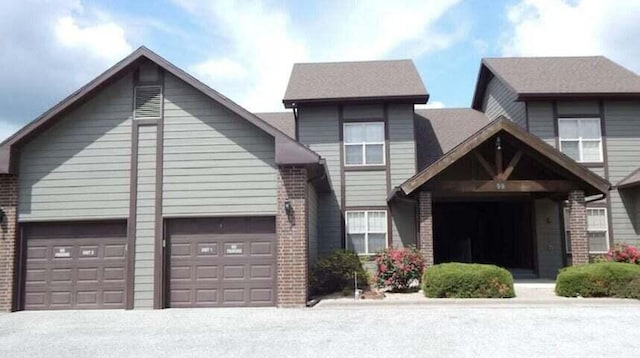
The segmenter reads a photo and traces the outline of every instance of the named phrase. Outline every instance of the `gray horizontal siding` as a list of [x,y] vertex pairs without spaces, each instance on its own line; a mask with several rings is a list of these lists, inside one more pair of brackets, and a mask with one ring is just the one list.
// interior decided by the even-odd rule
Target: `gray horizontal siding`
[[487,116],[492,120],[497,118],[500,116],[504,116],[524,128],[526,127],[526,115],[524,102],[516,102],[517,94],[511,90],[501,81],[495,77],[489,81],[483,102],[483,110]]
[[529,132],[539,137],[544,141],[554,147],[556,147],[556,139],[554,119],[553,107],[551,102],[527,102],[527,107],[529,123]]
[[[136,204],[135,262],[134,279],[134,308],[153,308],[154,248],[155,226],[156,150],[157,126],[140,126],[138,138],[138,158],[137,174],[138,178]],[[147,180],[140,181],[143,177]]]
[[338,107],[310,107],[308,108],[300,108],[298,114],[298,130],[299,140],[324,158],[326,162],[333,188],[333,193],[323,193],[318,196],[318,255],[322,256],[342,247],[341,226],[341,214],[340,203],[341,187],[339,125]]
[[354,119],[369,119],[380,120],[384,118],[384,108],[382,104],[371,104],[369,105],[348,105],[343,107],[343,117],[345,120]]
[[348,171],[344,173],[345,177],[345,204],[347,207],[360,206],[386,206],[387,189],[386,182],[386,171]]
[[129,199],[129,181],[131,146],[132,82],[130,75],[125,77],[108,87],[77,109],[66,115],[62,120],[22,148],[20,157],[19,182],[20,189],[19,200],[19,220],[24,221],[88,219],[107,218],[124,218],[128,217]]
[[391,187],[398,186],[416,173],[416,149],[414,135],[414,113],[412,105],[390,105],[388,109],[389,143],[390,148],[389,152],[390,158],[389,157]]
[[417,235],[416,231],[417,227],[416,216],[416,210],[415,205],[407,203],[396,202],[390,207],[390,211],[392,219],[392,233],[393,231],[392,240],[392,247],[416,247],[417,240],[416,239]]
[[599,105],[598,101],[558,101],[557,107],[558,115],[572,114],[573,115],[578,114],[599,115]]
[[275,146],[273,138],[175,77],[169,75],[165,77],[164,102],[164,152],[163,211],[165,216],[193,216],[247,214],[276,214],[277,170],[275,163]]
[[542,278],[548,278],[555,279],[559,269],[563,266],[562,258],[564,254],[562,247],[561,227],[558,204],[548,199],[535,200],[536,237],[539,276]]
[[[640,103],[636,102],[608,101],[604,103],[605,123],[607,138],[607,156],[610,182],[614,185],[640,166]],[[633,193],[629,191],[620,191],[614,190],[610,192],[612,228],[615,242],[626,243],[640,246],[640,224],[635,214]]]

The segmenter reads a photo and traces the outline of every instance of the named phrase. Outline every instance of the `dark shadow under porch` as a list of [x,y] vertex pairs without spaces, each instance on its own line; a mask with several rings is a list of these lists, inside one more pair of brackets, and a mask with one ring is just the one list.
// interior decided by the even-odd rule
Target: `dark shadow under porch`
[[480,201],[451,201],[435,202],[433,209],[434,231],[434,257],[435,263],[452,262],[467,262],[493,264],[522,273],[533,273],[535,268],[534,245],[534,230],[532,222],[532,206],[530,200],[484,200]]

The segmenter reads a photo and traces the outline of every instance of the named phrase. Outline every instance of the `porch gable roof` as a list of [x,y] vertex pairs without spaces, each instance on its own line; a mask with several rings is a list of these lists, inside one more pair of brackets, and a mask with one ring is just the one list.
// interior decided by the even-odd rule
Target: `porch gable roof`
[[538,153],[545,159],[564,168],[583,182],[590,193],[602,194],[606,195],[611,186],[609,182],[534,135],[529,133],[503,116],[494,120],[445,154],[433,163],[401,184],[399,188],[405,195],[409,195],[417,190],[424,184],[428,182],[446,169],[500,132],[506,132]]

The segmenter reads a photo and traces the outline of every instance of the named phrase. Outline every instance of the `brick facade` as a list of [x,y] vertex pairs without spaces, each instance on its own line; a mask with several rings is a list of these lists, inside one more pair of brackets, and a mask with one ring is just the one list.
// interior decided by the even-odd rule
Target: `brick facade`
[[[277,250],[277,301],[279,307],[303,307],[307,300],[308,278],[308,220],[307,199],[308,194],[307,187],[307,172],[305,167],[280,167],[278,178],[276,231],[278,245]],[[285,210],[285,201],[290,202],[291,210],[289,214]]]
[[0,311],[10,311],[15,308],[13,304],[15,278],[15,262],[17,243],[16,226],[17,228],[17,210],[18,188],[17,177],[10,175],[0,175],[0,207],[6,216],[0,226]]
[[572,265],[578,265],[587,264],[589,261],[589,251],[587,233],[587,226],[586,205],[584,192],[579,190],[569,192],[569,227],[571,243],[572,261],[571,259]]
[[433,226],[432,193],[427,191],[420,191],[418,199],[419,203],[419,249],[425,261],[425,266],[430,266],[434,265],[433,232]]

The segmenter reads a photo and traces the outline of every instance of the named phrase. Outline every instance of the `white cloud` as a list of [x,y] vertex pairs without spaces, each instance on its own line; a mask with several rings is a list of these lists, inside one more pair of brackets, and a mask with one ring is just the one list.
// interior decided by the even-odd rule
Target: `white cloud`
[[250,110],[257,111],[282,110],[281,100],[294,62],[377,59],[395,57],[415,58],[423,54],[443,49],[462,39],[468,30],[465,26],[456,26],[446,31],[438,28],[438,20],[460,0],[392,2],[384,1],[322,2],[322,9],[309,18],[294,18],[290,12],[267,1],[237,2],[224,0],[207,3],[190,0],[173,0],[192,15],[202,29],[213,37],[218,37],[225,45],[223,50],[217,41],[211,41],[211,46],[205,48],[204,59],[188,67],[193,73],[214,88]]
[[101,60],[113,62],[120,59],[132,51],[131,45],[127,42],[124,29],[114,22],[108,22],[82,27],[78,26],[77,21],[73,16],[66,16],[59,19],[55,26],[55,30],[56,38],[60,44],[68,48],[85,50]]
[[248,72],[244,66],[227,58],[220,59],[211,59],[192,66],[194,72],[207,79],[210,81],[214,82],[218,80],[233,80],[238,81],[247,78]]
[[84,6],[81,1],[69,1],[59,0],[37,1],[5,1],[0,16],[0,104],[0,136],[4,137],[35,117],[112,65],[133,49],[128,38],[124,27],[106,13]]
[[640,1],[620,0],[578,0],[574,1],[552,0],[523,0],[507,9],[507,17],[513,29],[503,36],[502,51],[504,55],[525,56],[605,55],[636,71],[640,71],[640,47],[637,40],[640,36]]

